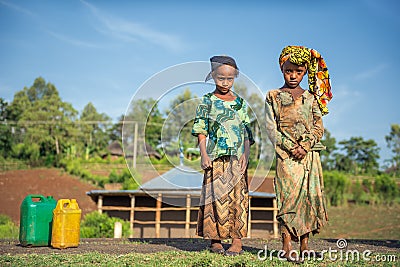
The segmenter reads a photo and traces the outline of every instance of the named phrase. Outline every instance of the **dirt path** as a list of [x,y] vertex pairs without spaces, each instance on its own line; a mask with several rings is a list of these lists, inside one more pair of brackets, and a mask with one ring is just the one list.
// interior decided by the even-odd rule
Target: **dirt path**
[[57,200],[62,198],[69,199],[76,199],[82,212],[82,216],[97,209],[95,204],[86,193],[87,191],[98,189],[97,187],[81,181],[77,178],[61,172],[59,169],[34,169],[30,170],[18,170],[14,171],[0,172],[0,214],[4,214],[12,218],[15,223],[19,225],[20,207],[21,203],[26,196],[30,194],[38,194],[46,196],[52,196]]
[[[207,249],[209,242],[199,238],[193,238],[189,239],[183,238],[172,238],[170,239],[81,239],[79,246],[76,248],[69,248],[61,250],[48,247],[20,247],[18,240],[0,240],[0,255],[31,254],[29,253],[44,254],[54,253],[61,254],[79,254],[93,252],[112,254],[145,253],[154,253],[164,251],[201,251]],[[389,253],[396,254],[400,253],[400,241],[374,240],[346,240],[348,245],[347,250],[356,250],[360,252],[369,250],[373,253]],[[252,239],[244,239],[243,242],[245,251],[257,254],[258,250],[265,250],[266,246],[268,250],[279,250],[281,246],[280,240],[274,239],[270,240]],[[311,248],[319,251],[332,249],[333,250],[338,250],[335,239],[311,239],[310,244]],[[224,244],[225,248],[228,248],[229,244]],[[299,248],[295,245],[295,249]]]

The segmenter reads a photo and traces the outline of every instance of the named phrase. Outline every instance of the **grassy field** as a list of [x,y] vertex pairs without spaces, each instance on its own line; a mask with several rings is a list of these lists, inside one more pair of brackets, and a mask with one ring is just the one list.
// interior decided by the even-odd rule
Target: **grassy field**
[[330,207],[328,210],[329,224],[321,233],[317,238],[329,238],[364,239],[377,239],[400,240],[400,205],[387,206],[385,205],[379,205],[375,206],[371,205],[354,205],[350,204],[346,207]]
[[[259,259],[257,255],[247,252],[239,257],[228,257],[221,255],[212,254],[206,251],[198,252],[182,252],[170,251],[148,254],[142,254],[134,253],[123,255],[108,255],[100,253],[89,253],[76,255],[66,254],[58,254],[40,255],[34,254],[14,256],[4,255],[0,257],[0,265],[3,266],[172,266],[177,267],[182,266],[191,266],[195,267],[206,266],[288,266],[295,266],[295,264],[290,264],[275,257],[270,260],[268,256],[265,260]],[[400,266],[399,258],[400,254],[398,253],[395,260],[385,261],[377,261],[371,258],[371,260],[350,261],[340,260],[333,261],[329,259],[304,261],[303,266]],[[379,260],[387,257],[380,253]]]

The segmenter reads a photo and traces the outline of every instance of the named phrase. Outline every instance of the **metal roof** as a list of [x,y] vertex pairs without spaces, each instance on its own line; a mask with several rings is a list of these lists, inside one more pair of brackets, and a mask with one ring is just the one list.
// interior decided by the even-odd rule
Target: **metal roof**
[[140,189],[147,191],[162,190],[201,190],[203,177],[203,174],[189,167],[185,166],[178,166],[176,167],[157,177],[156,177],[140,186]]
[[[135,190],[93,190],[86,193],[93,198],[93,197],[100,195],[153,195],[160,193],[164,195],[175,195],[177,196],[191,194],[189,195],[200,196],[203,179],[203,174],[187,166],[178,166],[141,185],[139,189]],[[249,195],[253,197],[266,198],[274,198],[275,194],[271,193],[250,191]]]

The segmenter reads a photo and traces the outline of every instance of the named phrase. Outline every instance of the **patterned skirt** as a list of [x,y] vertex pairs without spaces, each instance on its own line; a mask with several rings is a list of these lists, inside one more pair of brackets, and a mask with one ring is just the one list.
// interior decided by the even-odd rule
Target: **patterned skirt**
[[231,238],[242,238],[247,236],[248,222],[248,212],[249,206],[248,189],[247,172],[241,175],[238,160],[236,156],[223,156],[216,159],[212,163],[212,168],[205,170],[200,201],[200,207],[198,215],[197,234],[207,239],[212,239],[219,240]]
[[300,162],[291,158],[282,159],[277,155],[277,163],[276,176],[274,182],[277,200],[278,210],[277,218],[281,225],[281,231],[284,233],[290,232],[293,239],[297,241],[299,237],[310,232],[314,234],[319,233],[320,229],[327,224],[328,218],[326,207],[326,202],[324,192],[324,187],[322,171],[320,159],[318,152],[313,151],[308,153],[304,159]]

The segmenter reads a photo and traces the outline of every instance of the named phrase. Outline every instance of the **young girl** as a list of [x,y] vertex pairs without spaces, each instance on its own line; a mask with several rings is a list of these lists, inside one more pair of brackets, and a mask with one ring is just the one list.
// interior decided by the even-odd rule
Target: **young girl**
[[[195,121],[191,133],[198,138],[201,156],[201,166],[204,171],[204,177],[198,216],[197,234],[211,241],[210,251],[217,253],[233,256],[241,254],[242,250],[241,238],[247,237],[248,215],[248,193],[247,170],[250,144],[254,143],[251,131],[249,127],[249,118],[247,112],[247,106],[243,99],[231,90],[239,71],[234,59],[227,56],[215,56],[210,59],[211,63],[211,71],[206,80],[213,79],[216,86],[214,91],[203,96],[202,101],[197,108]],[[229,249],[225,251],[220,240],[232,238],[232,243]],[[208,140],[206,145],[207,136]]]
[[[281,88],[268,92],[266,99],[266,108],[267,128],[270,139],[274,142],[277,156],[276,175],[274,182],[279,212],[277,218],[280,223],[283,242],[283,249],[285,257],[289,260],[294,260],[296,256],[292,250],[291,240],[300,241],[300,256],[306,252],[310,253],[308,245],[309,233],[318,233],[328,220],[325,203],[322,172],[319,151],[324,148],[320,142],[324,131],[322,116],[328,113],[326,104],[333,97],[330,90],[329,75],[324,61],[319,53],[315,50],[299,46],[288,46],[283,49],[279,59],[279,63],[285,83]],[[300,82],[308,71],[308,80],[309,90],[305,90],[300,87]]]

